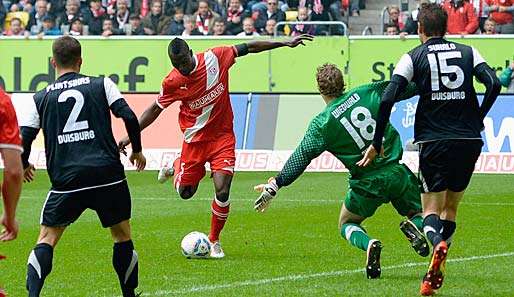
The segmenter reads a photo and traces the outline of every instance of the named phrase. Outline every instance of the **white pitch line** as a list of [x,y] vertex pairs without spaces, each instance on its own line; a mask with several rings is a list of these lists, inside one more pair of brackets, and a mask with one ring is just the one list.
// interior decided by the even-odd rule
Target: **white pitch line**
[[[288,275],[284,276],[257,280],[249,280],[217,285],[195,286],[190,288],[179,290],[160,290],[153,293],[144,293],[143,296],[166,296],[180,294],[185,294],[199,292],[212,291],[222,289],[228,289],[251,286],[255,286],[272,283],[292,281],[299,281],[317,278],[338,276],[359,273],[363,273],[365,269],[354,269],[352,270],[344,270],[324,272],[309,274]],[[514,251],[505,253],[459,258],[446,260],[449,263],[457,263],[494,258],[514,256]],[[407,268],[427,265],[427,262],[411,262],[411,263],[382,267],[382,270],[389,270]]]

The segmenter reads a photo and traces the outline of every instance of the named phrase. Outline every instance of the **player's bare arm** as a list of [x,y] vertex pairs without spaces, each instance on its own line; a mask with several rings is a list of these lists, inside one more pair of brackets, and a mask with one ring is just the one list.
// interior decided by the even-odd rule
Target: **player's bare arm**
[[17,237],[18,231],[18,224],[15,219],[15,214],[21,191],[22,181],[22,166],[20,156],[20,151],[12,149],[0,149],[4,164],[2,192],[4,209],[0,222],[5,228],[0,234],[0,241],[8,241],[13,240]]

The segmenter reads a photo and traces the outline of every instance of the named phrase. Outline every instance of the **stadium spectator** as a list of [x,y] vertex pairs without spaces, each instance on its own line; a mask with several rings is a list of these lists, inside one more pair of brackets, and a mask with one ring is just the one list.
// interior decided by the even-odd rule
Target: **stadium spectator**
[[483,34],[489,35],[496,34],[496,22],[492,19],[487,19],[484,24],[484,27]]
[[473,34],[477,31],[478,27],[478,18],[474,10],[474,8],[469,2],[462,0],[446,0],[442,5],[443,9],[447,12],[448,16],[447,33],[452,34],[460,34],[462,35]]
[[112,20],[107,18],[103,20],[102,27],[102,34],[100,34],[104,37],[108,37],[112,35],[119,35],[123,33],[121,31],[114,28],[114,25]]
[[52,16],[44,16],[42,20],[43,24],[42,25],[41,31],[37,34],[40,39],[44,36],[57,36],[62,35],[62,33],[60,29],[56,26],[55,18]]
[[90,35],[98,35],[102,34],[103,30],[102,31],[103,22],[107,17],[106,11],[101,4],[101,0],[91,0],[89,9],[85,10],[84,15],[84,21],[88,26]]
[[398,6],[396,5],[390,5],[388,8],[388,10],[389,22],[385,23],[388,25],[393,24],[397,27],[398,30],[402,30],[404,27],[404,25],[400,17],[400,10]]
[[215,19],[219,17],[219,15],[211,10],[209,6],[209,2],[206,0],[200,0],[198,3],[198,8],[197,12],[193,15],[195,19],[196,23],[196,27],[198,28],[198,31],[204,35],[208,35],[213,26]]
[[116,10],[115,14],[110,16],[111,21],[112,20],[114,28],[120,31],[120,33],[125,33],[125,27],[129,22],[130,13],[128,5],[128,0],[117,0],[116,3]]
[[58,17],[57,24],[60,26],[69,26],[73,20],[77,19],[78,18],[82,18],[82,22],[83,20],[83,16],[80,10],[80,1],[78,0],[66,0],[65,11]]
[[484,30],[484,26],[485,22],[489,17],[488,13],[484,10],[485,6],[486,5],[485,0],[469,0],[469,1],[473,6],[477,15],[479,18],[479,28],[482,33]]
[[69,31],[69,34],[72,36],[77,36],[86,35],[84,31],[83,21],[82,18],[78,17],[69,22],[71,23]]
[[243,31],[242,26],[242,21],[247,15],[245,12],[244,8],[239,0],[230,0],[228,8],[227,7],[225,18],[227,22],[226,28],[228,34],[232,35],[236,35]]
[[[302,34],[307,34],[314,35],[316,29],[314,25],[298,24],[297,24],[292,27],[291,34],[291,36],[298,36]],[[309,21],[309,17],[308,10],[306,7],[299,7],[298,12],[297,21],[302,22]]]
[[129,19],[130,31],[129,35],[146,35],[145,31],[140,18],[139,15],[135,14],[132,14]]
[[[310,21],[330,21],[330,10],[331,0],[311,0],[308,4],[311,10],[310,17]],[[317,25],[316,28],[316,34],[321,35],[329,35],[330,30],[329,26],[323,25]],[[337,34],[341,34],[338,31]],[[335,27],[339,29],[339,27]]]
[[[0,193],[3,199],[3,213],[0,217],[0,224],[3,230],[0,233],[0,241],[8,241],[16,239],[18,232],[18,224],[16,220],[16,210],[21,191],[23,178],[23,170],[21,158],[22,146],[18,124],[15,110],[9,97],[0,88],[0,152],[3,162],[3,180]],[[0,287],[0,295],[3,290]]]
[[159,0],[153,0],[151,4],[151,11],[146,17],[142,19],[142,23],[146,34],[149,35],[163,35],[167,33],[171,21],[171,17],[165,16],[162,12],[162,2]]
[[514,34],[513,14],[514,12],[514,0],[485,0],[486,4],[484,10],[489,13],[491,18],[496,22],[496,32],[500,34]]
[[195,26],[196,23],[194,18],[190,15],[185,15],[183,19],[184,25],[184,30],[181,34],[181,36],[187,37],[188,36],[194,36],[203,35],[203,34],[199,32],[197,28]]
[[50,15],[48,12],[48,2],[45,0],[37,0],[35,4],[35,9],[30,15],[29,23],[28,24],[26,28],[30,30],[32,34],[36,34],[40,32],[43,25],[43,23],[42,19],[45,17]]
[[213,36],[220,36],[227,35],[226,32],[226,27],[224,19],[220,17],[219,17],[215,19],[214,22],[211,34]]
[[[278,22],[285,21],[286,17],[284,12],[278,9],[278,0],[267,0],[267,9],[265,12],[259,11],[257,11],[257,17],[255,21],[255,26],[258,30],[262,30],[265,26],[268,19],[274,19]],[[280,28],[280,32],[284,29]],[[244,28],[244,23],[243,26]]]
[[186,10],[188,5],[189,0],[165,0],[164,3],[164,11],[165,15],[169,16],[173,16],[177,11],[177,9],[181,9],[183,15]]
[[512,61],[509,66],[510,67],[506,67],[504,71],[500,74],[499,78],[501,85],[507,88],[507,92],[510,93],[514,93],[514,61]]
[[0,2],[0,31],[3,31],[3,28],[7,13],[7,12],[4,6]]
[[387,23],[385,30],[386,28],[385,34],[391,36],[398,35],[399,33],[399,31],[397,25],[393,23],[389,23],[388,25]]
[[18,0],[11,2],[10,12],[24,11],[30,13],[33,9],[32,2],[28,0]]
[[47,8],[49,13],[55,16],[60,16],[65,10],[65,5],[67,1],[63,0],[46,0],[48,1],[48,5]]
[[184,30],[184,20],[183,22],[184,17],[184,13],[182,9],[183,8],[176,8],[175,10],[175,14],[173,15],[173,19],[171,20],[168,35],[179,36],[181,35]]
[[[274,36],[274,29],[277,23],[275,19],[269,19],[266,23],[265,29],[263,33],[263,35],[270,36]],[[278,32],[276,33],[279,35],[280,32]]]
[[254,25],[254,20],[250,17],[248,17],[243,20],[243,31],[236,35],[241,37],[244,36],[259,36],[260,34],[256,32],[256,29]]
[[142,19],[143,19],[149,15],[152,0],[130,0],[134,2],[132,2],[131,12],[138,15]]
[[10,26],[8,30],[4,31],[4,35],[9,36],[27,36],[31,34],[25,30],[22,21],[18,18],[12,18],[9,22]]

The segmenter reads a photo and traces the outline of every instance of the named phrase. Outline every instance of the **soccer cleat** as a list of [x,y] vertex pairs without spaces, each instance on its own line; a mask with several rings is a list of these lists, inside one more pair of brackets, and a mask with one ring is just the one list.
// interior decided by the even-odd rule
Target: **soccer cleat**
[[444,279],[444,275],[445,265],[448,249],[447,245],[445,241],[441,241],[434,249],[433,255],[430,264],[428,271],[425,275],[422,282],[420,289],[420,295],[426,296],[433,295],[435,290],[439,289],[442,285]]
[[380,241],[376,240],[371,240],[368,246],[367,253],[367,258],[366,269],[367,277],[368,279],[372,279],[379,278],[381,274],[380,260],[380,256],[382,248],[382,245]]
[[223,251],[223,250],[219,241],[215,241],[217,242],[211,243],[211,247],[210,256],[211,258],[220,259],[226,256],[225,255]]
[[174,174],[174,168],[172,167],[168,167],[168,165],[164,165],[159,171],[158,176],[158,182],[160,183],[164,183],[171,178]]
[[425,257],[429,255],[430,251],[429,245],[425,237],[421,231],[409,220],[406,220],[400,223],[400,229],[405,235],[411,244],[414,250],[421,256]]

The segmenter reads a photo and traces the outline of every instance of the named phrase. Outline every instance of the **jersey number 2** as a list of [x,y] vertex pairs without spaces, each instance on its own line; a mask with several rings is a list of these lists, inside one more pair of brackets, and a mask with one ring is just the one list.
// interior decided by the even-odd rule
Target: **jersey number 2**
[[[371,112],[366,108],[361,106],[353,109],[350,115],[351,124],[347,118],[343,117],[340,121],[360,149],[365,147],[364,139],[369,141],[373,140],[376,125],[376,121],[372,117]],[[358,119],[360,115],[365,116],[361,119]],[[359,133],[358,131],[354,128],[359,128]],[[371,131],[367,130],[371,127]]]
[[[439,83],[440,79],[444,86],[450,89],[457,89],[463,84],[464,80],[464,72],[459,66],[455,65],[448,65],[447,60],[451,59],[460,58],[462,57],[461,52],[457,51],[451,51],[449,52],[441,52],[437,54],[433,53],[427,54],[427,57],[430,65],[431,75],[431,81],[432,91],[439,91],[440,87]],[[448,74],[453,74],[451,73],[455,74],[455,80],[451,80]],[[439,63],[438,67],[437,59]]]
[[66,102],[69,98],[75,98],[75,103],[71,111],[69,116],[63,129],[63,133],[65,133],[80,130],[88,129],[89,125],[87,120],[76,122],[82,109],[84,104],[84,96],[80,91],[76,90],[67,90],[60,94],[58,98],[58,102],[62,103]]

